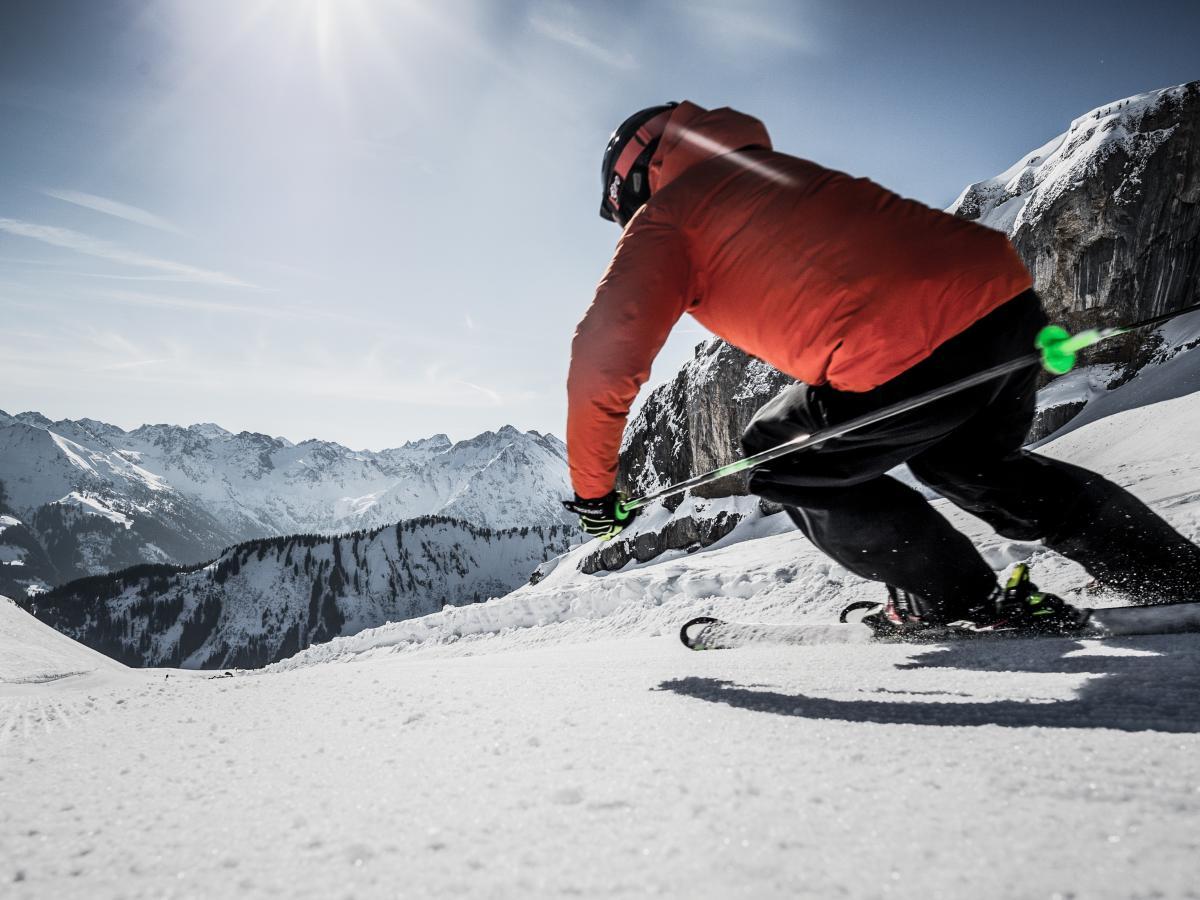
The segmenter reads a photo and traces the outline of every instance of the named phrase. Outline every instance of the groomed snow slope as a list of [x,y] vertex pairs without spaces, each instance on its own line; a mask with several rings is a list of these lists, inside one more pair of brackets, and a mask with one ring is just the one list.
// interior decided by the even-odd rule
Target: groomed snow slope
[[539,647],[455,658],[439,648],[372,661],[222,679],[148,676],[101,691],[55,685],[28,686],[23,699],[4,699],[6,740],[0,744],[0,880],[5,898],[372,897],[772,897],[1051,898],[1195,897],[1200,878],[1200,703],[1196,641],[1180,635],[1099,648],[1052,640],[923,649],[875,645],[689,653],[668,637]]
[[[157,670],[0,686],[0,895],[15,897],[614,897],[1197,898],[1200,892],[1200,640],[1190,634],[1093,643],[1048,639],[917,647],[837,644],[690,654],[673,634],[682,619],[705,610],[745,619],[818,621],[864,589],[783,528],[777,517],[744,526],[775,534],[602,576],[579,576],[568,558],[543,581],[502,599],[337,641],[258,673],[222,678]],[[1194,538],[1200,528],[1200,395],[1130,409],[1073,431],[1047,451],[1096,467],[1132,487]],[[988,538],[982,526],[950,512],[976,536],[998,568],[1034,550]],[[1035,553],[1038,577],[1060,589],[1081,584],[1082,572],[1060,560]]]
[[99,673],[128,672],[125,666],[68,638],[38,620],[20,608],[9,598],[0,596],[0,689],[7,685],[22,684],[43,684],[63,679]]

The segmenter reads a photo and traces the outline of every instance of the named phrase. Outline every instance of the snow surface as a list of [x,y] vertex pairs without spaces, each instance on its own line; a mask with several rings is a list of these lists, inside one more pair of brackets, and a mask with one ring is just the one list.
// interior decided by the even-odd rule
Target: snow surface
[[837,646],[693,654],[665,636],[519,649],[496,641],[491,653],[469,656],[447,647],[351,665],[217,679],[137,672],[101,683],[87,676],[0,692],[0,873],[6,897],[513,897],[578,895],[601,897],[1195,897],[1200,841],[1199,696],[1195,640],[1185,637],[1145,639],[1117,646],[1035,641],[947,649]]
[[[833,566],[776,516],[749,520],[715,546],[602,575],[583,576],[574,550],[539,583],[496,600],[392,625],[315,647],[269,669],[223,678],[178,671],[109,669],[9,605],[0,609],[0,891],[6,899],[95,897],[654,896],[723,897],[1101,898],[1200,897],[1200,641],[1189,634],[1092,642],[1048,639],[917,647],[837,644],[690,654],[674,635],[684,618],[706,611],[742,620],[826,622],[839,603],[879,592]],[[1127,407],[1058,438],[1045,451],[1098,469],[1133,488],[1194,539],[1200,532],[1200,393],[1148,403],[1144,386],[1125,394]],[[1082,570],[1033,546],[1006,542],[943,503],[944,512],[975,537],[997,569],[1032,555],[1040,582],[1063,590],[1083,584]],[[31,663],[11,654],[14,645],[52,639]]]
[[1062,405],[1074,403],[1087,403],[1103,395],[1107,390],[1107,386],[1117,375],[1119,367],[1107,364],[1080,367],[1055,379],[1037,393],[1037,406],[1039,411],[1046,411]]
[[[1050,437],[1051,441],[1089,425],[1120,414],[1120,418],[1104,425],[1105,431],[1119,428],[1118,423],[1137,423],[1137,436],[1150,453],[1155,446],[1177,447],[1182,454],[1191,451],[1196,445],[1181,444],[1176,437],[1165,438],[1163,433],[1181,427],[1188,433],[1196,436],[1188,420],[1195,393],[1200,391],[1200,352],[1180,348],[1194,345],[1193,340],[1181,339],[1181,332],[1177,330],[1163,335],[1168,347],[1165,353],[1174,353],[1163,362],[1145,367],[1130,382],[1110,391],[1096,389],[1076,398],[1088,401],[1084,409]],[[1045,393],[1054,391],[1063,379],[1058,379],[1039,394],[1039,406],[1048,405]],[[1102,370],[1091,384],[1091,388],[1098,388],[1104,376]],[[1180,399],[1179,409],[1165,405],[1165,401]],[[1063,377],[1069,379],[1089,370],[1081,370]],[[1148,410],[1134,416],[1132,410]],[[1116,433],[1121,437],[1128,438],[1132,435]],[[1180,419],[1171,418],[1177,414],[1182,415]]]
[[[0,709],[4,709],[4,686],[16,684],[42,684],[67,678],[99,673],[129,672],[124,666],[97,652],[83,646],[42,623],[21,609],[10,598],[0,597]],[[0,739],[12,736],[11,730],[0,724]],[[4,884],[4,877],[0,873],[0,884]],[[0,834],[0,851],[4,847]]]

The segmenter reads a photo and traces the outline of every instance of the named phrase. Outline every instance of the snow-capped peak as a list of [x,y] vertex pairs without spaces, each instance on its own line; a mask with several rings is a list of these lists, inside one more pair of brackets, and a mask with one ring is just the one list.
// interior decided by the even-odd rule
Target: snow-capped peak
[[209,422],[205,423],[198,423],[188,426],[187,430],[194,432],[208,438],[223,438],[231,436],[231,432],[214,423]]
[[447,449],[452,446],[452,442],[446,434],[442,433],[438,433],[430,437],[421,439],[407,441],[403,444],[401,449],[408,450],[420,450],[439,451]]
[[11,417],[20,422],[38,427],[50,427],[54,425],[54,422],[40,413],[33,411],[26,411]]
[[1136,192],[1146,160],[1153,151],[1170,137],[1176,126],[1159,121],[1160,127],[1147,127],[1147,119],[1180,104],[1188,93],[1200,90],[1200,81],[1139,94],[1098,107],[1072,121],[1068,130],[1022,158],[999,175],[968,186],[946,211],[1013,235],[1024,225],[1035,220],[1053,204],[1055,200],[1074,185],[1098,172],[1101,165],[1119,148],[1130,156],[1121,184],[1113,191],[1113,198],[1120,204],[1126,192]]

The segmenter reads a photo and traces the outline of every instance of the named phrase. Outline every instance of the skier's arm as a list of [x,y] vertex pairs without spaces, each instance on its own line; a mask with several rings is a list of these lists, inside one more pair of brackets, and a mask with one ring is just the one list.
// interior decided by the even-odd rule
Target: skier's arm
[[574,337],[568,382],[568,411],[567,434],[568,459],[574,489],[580,498],[597,498],[608,494],[615,486],[621,440],[630,407],[650,373],[651,364],[675,324],[687,308],[691,266],[683,237],[671,226],[654,222],[645,208],[630,223]]

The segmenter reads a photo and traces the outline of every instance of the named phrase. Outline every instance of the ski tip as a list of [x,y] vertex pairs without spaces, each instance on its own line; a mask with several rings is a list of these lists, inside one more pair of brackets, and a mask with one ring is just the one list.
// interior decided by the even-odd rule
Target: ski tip
[[687,621],[680,629],[679,636],[682,643],[691,650],[701,650],[705,649],[704,645],[699,641],[703,632],[708,626],[715,624],[721,624],[721,620],[707,616],[700,616]]
[[[841,610],[838,619],[839,623],[846,624],[850,622],[849,616],[854,612],[877,609],[881,607],[880,603],[876,601],[854,601]],[[855,622],[859,621],[856,618]]]

